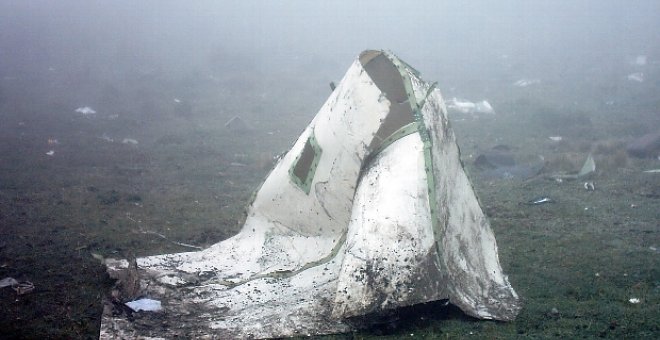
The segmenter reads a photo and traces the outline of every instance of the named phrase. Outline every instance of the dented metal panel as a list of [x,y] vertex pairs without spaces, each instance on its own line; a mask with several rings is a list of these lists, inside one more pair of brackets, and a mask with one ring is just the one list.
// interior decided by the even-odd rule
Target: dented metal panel
[[479,318],[512,320],[520,308],[518,298],[500,267],[494,235],[460,163],[459,151],[449,125],[441,95],[432,85],[422,81],[416,71],[390,53],[379,51],[364,51],[353,64],[316,116],[286,155],[282,157],[262,185],[249,209],[245,224],[238,235],[201,251],[138,258],[133,267],[121,261],[107,263],[110,274],[121,279],[119,286],[139,283],[127,295],[144,295],[161,300],[165,312],[141,315],[139,323],[109,309],[104,312],[101,330],[101,338],[128,337],[261,338],[346,332],[352,329],[346,318],[441,299],[448,299],[469,314]]

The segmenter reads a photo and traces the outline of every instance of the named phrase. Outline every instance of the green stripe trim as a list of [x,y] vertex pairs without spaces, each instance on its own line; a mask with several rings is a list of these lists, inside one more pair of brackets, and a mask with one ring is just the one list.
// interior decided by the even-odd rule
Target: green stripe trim
[[444,265],[441,257],[443,252],[441,243],[437,236],[442,235],[441,230],[444,227],[439,223],[438,214],[438,205],[436,191],[432,153],[433,144],[428,130],[424,122],[424,118],[421,112],[422,107],[426,104],[426,100],[434,90],[436,83],[430,84],[423,98],[419,99],[415,96],[409,72],[419,78],[419,72],[401,60],[392,53],[384,51],[384,55],[388,57],[397,68],[402,76],[408,99],[412,109],[414,120],[423,143],[425,170],[427,182],[428,198],[434,236],[437,253],[436,264],[442,273],[444,269]]

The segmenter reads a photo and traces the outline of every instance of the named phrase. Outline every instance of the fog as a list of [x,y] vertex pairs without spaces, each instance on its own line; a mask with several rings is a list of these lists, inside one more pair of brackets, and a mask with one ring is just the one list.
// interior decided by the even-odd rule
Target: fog
[[[202,249],[235,235],[242,227],[254,193],[331,94],[330,82],[339,82],[356,57],[366,49],[389,50],[416,69],[427,83],[436,82],[446,103],[464,167],[496,235],[503,268],[525,304],[518,319],[510,323],[480,323],[443,304],[430,305],[421,315],[398,310],[402,327],[385,325],[398,336],[470,337],[658,338],[658,304],[660,159],[660,0],[548,0],[411,1],[211,0],[187,1],[155,0],[0,0],[0,280],[11,278],[30,285],[0,288],[1,338],[97,338],[102,312],[111,313],[135,296],[118,299],[100,259],[136,257]],[[159,329],[183,326],[158,319]],[[333,189],[323,181],[323,196],[334,197]],[[314,162],[308,154],[303,163],[316,164],[318,154],[314,146]],[[331,165],[348,163],[348,156]]]
[[652,60],[657,60],[660,37],[660,4],[656,1],[563,1],[541,2],[519,1],[418,1],[414,3],[389,1],[193,1],[50,1],[28,0],[0,2],[0,76],[5,77],[35,76],[50,69],[82,81],[80,77],[115,82],[128,75],[154,72],[173,78],[196,72],[207,73],[226,68],[248,72],[308,74],[315,79],[337,80],[355,56],[364,49],[386,49],[392,51],[424,73],[426,78],[440,81],[440,89],[460,88],[479,95],[492,80],[511,82],[520,77],[579,79],[592,72],[618,72],[617,76],[625,76],[626,70],[615,67],[624,65],[626,58],[648,54]]

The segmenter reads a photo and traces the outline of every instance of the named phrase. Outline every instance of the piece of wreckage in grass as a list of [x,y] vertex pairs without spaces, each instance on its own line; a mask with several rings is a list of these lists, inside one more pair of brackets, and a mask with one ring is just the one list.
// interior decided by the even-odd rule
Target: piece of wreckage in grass
[[422,80],[414,69],[389,52],[365,50],[350,67],[343,79],[288,153],[279,160],[258,190],[240,234],[200,251],[140,257],[131,265],[125,260],[106,260],[110,275],[126,280],[135,294],[161,300],[164,312],[141,316],[137,323],[106,308],[102,320],[101,337],[160,337],[261,338],[348,332],[357,326],[350,320],[365,315],[426,302],[447,299],[467,314],[481,319],[514,320],[521,303],[500,267],[495,238],[460,162],[459,152],[440,92]]

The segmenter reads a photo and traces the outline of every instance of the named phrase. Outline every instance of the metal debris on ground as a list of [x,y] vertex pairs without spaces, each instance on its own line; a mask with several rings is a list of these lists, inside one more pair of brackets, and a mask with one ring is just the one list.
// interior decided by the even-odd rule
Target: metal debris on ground
[[128,302],[124,304],[133,310],[133,311],[137,312],[144,311],[153,312],[157,312],[162,310],[162,306],[160,301],[147,298],[143,298]]
[[225,123],[224,126],[231,131],[236,132],[244,132],[250,130],[250,128],[246,121],[238,116],[234,116]]
[[127,144],[136,145],[138,144],[138,141],[136,139],[130,138],[124,138],[122,141],[123,144]]
[[588,182],[584,182],[583,187],[586,189],[584,190],[593,191],[595,190],[595,186],[593,181],[586,181]]
[[3,288],[11,286],[19,284],[18,283],[18,281],[11,277],[7,277],[1,280],[0,281],[0,288]]
[[450,110],[466,114],[494,114],[495,112],[492,106],[488,101],[484,100],[476,103],[464,100],[461,100],[455,97],[447,101],[447,108]]
[[530,205],[540,205],[550,203],[556,203],[556,201],[551,198],[544,196],[543,196],[528,201],[523,204]]
[[513,85],[517,87],[527,87],[531,85],[539,84],[540,83],[540,79],[521,79],[517,81],[513,84]]
[[85,116],[87,116],[92,115],[97,113],[95,110],[87,106],[83,106],[85,107],[80,107],[75,110],[75,112],[80,113]]
[[33,283],[26,281],[20,282],[11,277],[8,277],[0,280],[0,288],[10,287],[19,295],[23,295],[32,292],[35,288]]
[[644,82],[645,78],[644,73],[642,72],[636,72],[628,75],[627,79],[631,81],[640,82]]

